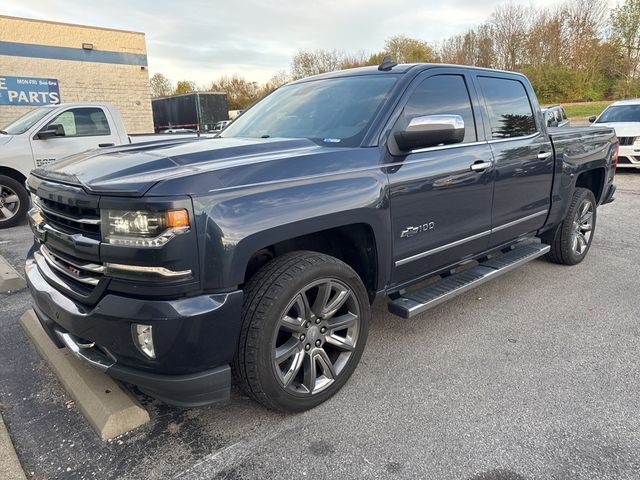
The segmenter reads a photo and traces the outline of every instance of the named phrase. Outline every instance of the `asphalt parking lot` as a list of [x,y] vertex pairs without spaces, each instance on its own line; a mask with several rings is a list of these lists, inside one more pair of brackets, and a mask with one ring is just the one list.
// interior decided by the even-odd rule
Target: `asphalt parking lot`
[[[0,398],[3,414],[26,473],[36,479],[122,478],[126,479],[295,478],[406,478],[488,480],[561,479],[640,479],[640,359],[638,352],[640,345],[640,257],[637,240],[640,227],[640,172],[618,173],[616,202],[600,208],[595,240],[586,261],[575,267],[562,267],[538,260],[407,322],[387,313],[385,304],[376,307],[365,354],[351,381],[333,399],[311,411],[296,415],[280,415],[266,410],[235,390],[228,405],[188,410],[171,408],[138,394],[152,417],[150,424],[109,443],[102,444],[33,349],[17,322],[31,300],[26,290],[0,296],[0,373]],[[26,225],[0,232],[0,253],[20,270],[32,238]]]

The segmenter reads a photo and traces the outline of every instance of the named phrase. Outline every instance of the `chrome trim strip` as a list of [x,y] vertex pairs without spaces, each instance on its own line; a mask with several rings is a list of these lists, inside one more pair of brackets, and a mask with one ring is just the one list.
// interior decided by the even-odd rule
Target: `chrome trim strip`
[[[97,273],[102,274],[104,271],[104,266],[99,264],[89,263],[81,264],[74,261],[70,261],[65,258],[61,257],[57,257],[64,261],[64,262],[69,264],[73,266],[93,273]],[[41,250],[45,250],[49,254],[54,257],[57,256],[49,249],[44,244],[41,246]]]
[[523,217],[519,219],[499,226],[492,229],[492,233],[497,232],[527,221],[542,215],[546,215],[548,213],[547,209],[533,214]]
[[531,139],[541,135],[540,132],[536,132],[536,133],[524,136],[496,139],[492,139],[488,141],[489,144],[496,143],[521,140]]
[[71,276],[65,269],[58,265],[53,254],[46,250],[41,247],[40,252],[48,265],[55,270],[76,281],[93,286],[95,286],[99,283],[99,279],[92,277],[79,277]]
[[503,230],[532,219],[542,215],[546,215],[548,212],[546,209],[511,222],[504,224],[487,231],[479,233],[433,249],[396,261],[395,266],[397,267],[428,256],[438,253],[447,249],[455,247],[493,233]]
[[487,230],[489,231],[482,232],[439,247],[399,260],[395,262],[395,266],[397,267],[405,264],[431,255],[442,251],[477,239],[487,235],[491,234],[491,230]]
[[[407,153],[407,155],[426,152],[442,150],[456,148],[474,146],[485,145],[489,142],[485,141],[475,141],[477,142],[459,143],[446,145],[442,145],[431,147],[427,147],[419,149],[412,150]],[[383,167],[392,166],[395,164],[388,164]],[[403,162],[395,162],[401,164]]]
[[78,223],[92,225],[100,225],[101,221],[100,219],[74,218],[58,212],[47,207],[42,204],[37,196],[34,196],[33,203],[39,208],[46,213],[62,218],[66,220]]
[[141,266],[124,264],[110,263],[106,263],[105,266],[107,269],[122,270],[120,271],[139,273],[145,274],[146,273],[150,273],[159,275],[163,277],[172,278],[186,277],[192,274],[192,270],[174,271],[164,267],[150,266]]

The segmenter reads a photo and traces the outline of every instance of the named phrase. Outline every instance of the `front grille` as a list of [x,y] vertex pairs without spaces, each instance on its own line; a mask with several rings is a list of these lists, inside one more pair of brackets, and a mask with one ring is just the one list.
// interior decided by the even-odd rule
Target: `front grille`
[[636,139],[636,137],[618,137],[620,147],[621,146],[629,146],[634,144]]
[[76,284],[84,290],[91,289],[96,286],[103,277],[104,267],[102,264],[89,262],[71,257],[52,250],[45,245],[41,245],[40,252],[44,259],[51,269],[62,275]]
[[618,164],[629,164],[633,163],[628,159],[630,158],[623,156],[619,156],[618,160]]
[[43,217],[50,223],[67,233],[80,233],[94,239],[100,239],[100,213],[98,209],[90,208],[85,208],[69,205],[51,200],[38,197],[34,197],[34,203],[41,209]]

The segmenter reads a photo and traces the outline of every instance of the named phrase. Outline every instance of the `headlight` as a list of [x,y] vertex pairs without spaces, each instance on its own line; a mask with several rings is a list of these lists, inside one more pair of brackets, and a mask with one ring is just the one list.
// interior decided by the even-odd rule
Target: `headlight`
[[138,211],[102,210],[103,239],[107,243],[117,245],[148,247],[157,247],[165,244],[177,235],[188,232],[190,228],[189,217],[186,208],[161,212]]

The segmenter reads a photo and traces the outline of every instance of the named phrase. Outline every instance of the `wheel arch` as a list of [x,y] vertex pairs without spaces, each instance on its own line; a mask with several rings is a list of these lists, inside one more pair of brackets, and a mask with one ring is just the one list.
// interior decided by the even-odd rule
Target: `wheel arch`
[[600,167],[582,172],[577,177],[575,185],[576,188],[585,188],[591,191],[596,199],[596,204],[600,204],[603,193],[606,174],[604,168]]
[[314,251],[332,256],[341,260],[355,270],[364,284],[371,302],[378,290],[379,266],[379,254],[374,229],[369,223],[357,222],[323,229],[288,238],[284,238],[275,242],[265,243],[259,248],[250,248],[251,252],[242,263],[244,267],[242,282],[246,283],[257,270],[268,261],[289,252],[304,250]]
[[17,170],[10,167],[0,166],[0,175],[8,176],[8,177],[12,178],[17,181],[18,181],[23,187],[26,181],[26,177],[22,173]]

